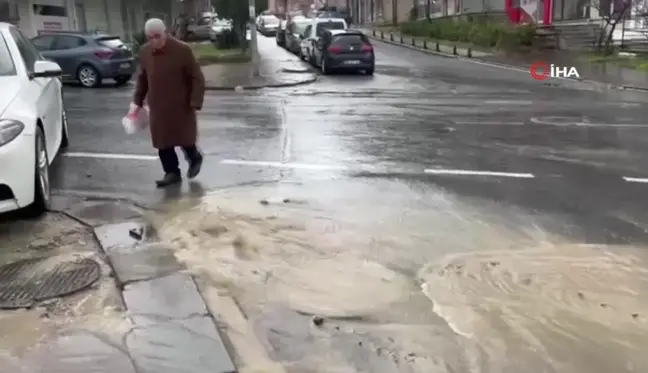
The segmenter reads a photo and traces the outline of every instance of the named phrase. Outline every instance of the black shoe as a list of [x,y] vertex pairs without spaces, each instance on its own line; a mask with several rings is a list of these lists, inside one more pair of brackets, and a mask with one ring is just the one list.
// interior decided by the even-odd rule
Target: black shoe
[[187,172],[187,176],[190,180],[194,178],[200,173],[203,161],[203,156],[199,155],[195,160],[190,162],[189,168]]
[[157,188],[161,188],[180,183],[182,180],[181,174],[177,173],[168,173],[161,179],[156,181]]

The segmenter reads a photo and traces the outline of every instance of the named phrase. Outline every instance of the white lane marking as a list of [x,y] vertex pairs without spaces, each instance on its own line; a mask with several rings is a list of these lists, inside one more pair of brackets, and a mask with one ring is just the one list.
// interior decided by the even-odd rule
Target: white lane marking
[[68,152],[60,154],[65,157],[76,158],[108,159],[125,160],[145,160],[149,161],[158,159],[158,157],[154,155],[128,154],[118,153],[105,153],[83,152]]
[[302,169],[313,170],[337,170],[344,171],[351,170],[351,168],[347,166],[339,165],[326,165],[314,164],[292,163],[287,163],[268,161],[259,161],[237,160],[223,160],[219,163],[224,164],[250,166],[270,167],[277,168]]
[[445,175],[477,176],[490,176],[499,177],[522,178],[534,178],[534,175],[530,173],[520,173],[500,172],[484,171],[470,170],[448,169],[425,169],[424,172],[428,174]]
[[457,125],[513,125],[517,126],[521,125],[525,125],[525,122],[500,122],[490,121],[492,122],[484,121],[455,121],[454,124]]
[[628,182],[643,183],[648,183],[648,178],[644,178],[626,177],[624,175],[623,179]]
[[484,102],[485,104],[498,105],[532,105],[533,103],[532,101],[526,100],[488,100]]
[[[314,170],[349,171],[356,169],[367,170],[376,170],[376,168],[367,165],[355,167],[351,167],[342,165],[328,165],[314,164],[292,163],[287,163],[268,161],[231,160],[222,160],[221,164],[248,166],[297,169]],[[447,169],[426,169],[422,171],[427,174],[448,175],[483,176],[507,177],[514,178],[534,178],[534,175],[529,173],[516,173],[504,172],[482,171],[469,170]]]

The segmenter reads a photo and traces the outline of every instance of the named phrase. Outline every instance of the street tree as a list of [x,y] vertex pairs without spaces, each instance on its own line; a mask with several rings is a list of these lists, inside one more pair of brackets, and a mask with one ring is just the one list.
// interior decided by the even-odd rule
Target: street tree
[[614,41],[615,31],[618,31],[618,27],[622,26],[627,17],[635,10],[643,6],[643,0],[592,0],[591,4],[591,8],[597,10],[601,20],[601,27],[597,38],[595,47],[597,52],[607,55],[614,53]]
[[[240,0],[212,0],[212,5],[219,18],[230,19],[232,22],[233,29],[237,36],[237,39],[241,41],[245,41],[246,28],[249,18],[248,1]],[[268,7],[268,0],[255,0],[256,13],[259,14]],[[246,45],[244,42],[240,44]]]

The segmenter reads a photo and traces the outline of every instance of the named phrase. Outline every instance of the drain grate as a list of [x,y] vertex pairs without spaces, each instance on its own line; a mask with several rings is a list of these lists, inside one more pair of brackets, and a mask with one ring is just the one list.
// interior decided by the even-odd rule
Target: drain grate
[[90,259],[84,259],[73,261],[61,261],[55,257],[37,258],[22,260],[0,267],[0,309],[7,309],[28,308],[43,300],[64,296],[84,289],[90,286],[100,278],[101,271],[98,263]]

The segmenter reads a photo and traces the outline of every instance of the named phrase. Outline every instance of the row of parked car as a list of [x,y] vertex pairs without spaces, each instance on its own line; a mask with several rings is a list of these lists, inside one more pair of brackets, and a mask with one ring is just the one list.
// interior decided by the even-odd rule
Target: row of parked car
[[362,71],[368,75],[373,75],[375,68],[375,56],[373,46],[367,37],[360,31],[348,29],[347,21],[342,18],[309,18],[298,16],[286,21],[280,21],[276,28],[275,35],[277,44],[296,54],[315,67],[321,69],[323,74],[329,74],[338,71]]

